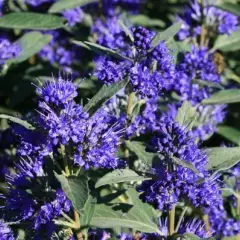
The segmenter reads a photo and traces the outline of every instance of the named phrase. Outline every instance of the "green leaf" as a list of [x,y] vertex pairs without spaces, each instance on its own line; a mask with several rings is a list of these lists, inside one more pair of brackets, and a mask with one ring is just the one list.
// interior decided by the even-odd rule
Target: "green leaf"
[[198,240],[202,239],[200,238],[196,235],[189,233],[187,233],[183,235],[182,238],[182,239],[187,240]]
[[232,127],[226,126],[220,126],[219,128],[218,126],[217,133],[224,137],[228,140],[238,145],[240,145],[240,130],[237,129]]
[[[95,211],[93,217],[91,221],[91,225],[96,227],[103,228],[113,228],[124,227],[133,229],[148,233],[151,233],[156,232],[161,234],[161,233],[158,228],[157,224],[154,223],[147,215],[143,210],[137,206],[133,206],[128,204],[123,204],[119,203],[121,204],[115,204],[111,206],[109,206],[102,204],[97,204],[95,208]],[[129,209],[128,211],[124,211],[121,209],[127,209],[125,208]]]
[[126,86],[128,82],[128,80],[122,80],[122,81],[109,85],[104,85],[98,92],[84,107],[84,109],[92,114],[94,113],[101,107],[113,96],[120,90]]
[[180,22],[174,24],[162,32],[158,33],[153,39],[152,42],[152,46],[155,47],[159,44],[160,41],[166,41],[175,36],[181,28],[182,24],[181,20]]
[[134,38],[132,34],[132,33],[128,28],[123,22],[122,20],[117,21],[119,22],[119,24],[122,28],[125,33],[129,38],[132,42],[134,42]]
[[70,199],[75,210],[77,210],[80,214],[84,208],[84,207],[89,196],[88,182],[86,177],[82,176],[74,176],[66,177],[63,175],[61,175],[55,174],[56,178],[57,178],[61,185],[63,190],[68,198]]
[[240,90],[238,89],[226,89],[228,90],[223,90],[218,92],[214,94],[209,98],[202,101],[203,104],[220,104],[235,103],[240,102]]
[[80,217],[80,219],[81,227],[85,227],[89,226],[90,223],[94,213],[96,204],[96,200],[97,199],[93,198],[90,194],[85,204],[81,214]]
[[191,170],[199,176],[201,177],[201,175],[199,171],[197,170],[193,164],[185,160],[180,159],[176,157],[172,156],[172,161],[176,164],[180,165],[185,168],[187,168]]
[[235,15],[240,16],[240,6],[239,4],[229,3],[231,2],[227,3],[227,2],[225,3],[223,2],[215,5],[214,6],[218,8],[229,12],[234,14]]
[[209,87],[223,90],[224,88],[219,84],[211,82],[206,80],[198,79],[193,79],[192,82],[195,83],[199,84],[201,86],[207,86]]
[[146,164],[151,166],[152,164],[153,159],[156,155],[152,153],[148,152],[145,151],[146,147],[142,142],[134,141],[127,141],[125,142],[128,149],[137,155],[138,158]]
[[207,169],[209,170],[213,170],[217,172],[224,170],[226,170],[232,167],[237,164],[240,160],[240,147],[233,147],[229,148],[225,147],[216,147],[208,149],[205,150],[208,155],[208,160]]
[[1,119],[6,119],[18,124],[22,125],[23,126],[27,129],[29,130],[33,130],[36,128],[30,124],[26,121],[20,119],[16,117],[11,116],[4,114],[0,114],[0,119],[3,118]]
[[82,47],[88,49],[86,50],[91,50],[91,49],[88,45],[81,41],[73,40],[71,42]]
[[141,209],[145,212],[149,219],[150,219],[155,222],[158,222],[158,217],[160,217],[161,213],[161,212],[157,210],[150,205],[150,204],[142,202],[139,197],[140,193],[137,192],[135,188],[129,188],[126,193],[127,195],[130,199],[129,201],[130,201],[132,205],[136,206],[140,209]]
[[186,100],[178,110],[177,117],[176,115],[175,121],[179,123],[182,126],[184,126],[190,129],[193,127],[194,121],[196,117],[196,113],[195,109],[191,104],[191,103],[187,101]]
[[10,13],[1,17],[0,20],[0,28],[4,28],[23,29],[27,29],[46,30],[62,28],[64,26],[63,21],[64,20],[60,17],[48,14],[44,14],[28,12],[16,12],[14,13]]
[[138,15],[133,15],[129,16],[130,21],[134,24],[132,25],[137,25],[147,27],[153,27],[155,26],[160,27],[164,27],[165,25],[165,24],[162,20],[156,19],[152,19],[145,15],[140,14]]
[[47,44],[51,41],[52,37],[52,36],[48,34],[44,35],[39,32],[30,32],[28,33],[27,33],[19,39],[16,43],[16,44],[20,46],[21,50],[20,54],[16,57],[8,60],[7,62],[12,63],[18,63],[26,60],[33,55],[37,53]]
[[237,31],[230,34],[232,35],[220,35],[217,39],[214,45],[213,50],[229,51],[235,51],[240,49],[240,29]]
[[225,68],[224,72],[225,78],[229,80],[233,80],[237,82],[238,83],[240,83],[240,76],[239,76],[229,68]]
[[72,8],[84,6],[84,5],[96,2],[98,2],[98,0],[60,0],[58,1],[52,5],[48,11],[50,13],[56,13],[61,12],[68,9],[72,9]]
[[72,42],[77,45],[84,47],[90,50],[98,53],[103,54],[114,56],[114,57],[119,59],[133,61],[132,59],[125,56],[109,48],[102,46],[98,44],[86,41],[82,42],[83,41],[79,41],[73,40]]
[[238,240],[237,237],[238,236],[233,236],[231,237],[226,237],[222,239],[224,240]]
[[166,43],[167,47],[171,50],[170,53],[173,57],[174,58],[174,62],[177,63],[181,61],[181,58],[183,58],[185,52],[187,52],[191,51],[191,45],[184,41],[180,42],[179,41],[175,41],[173,37],[166,41]]
[[141,181],[146,180],[151,178],[146,178],[142,176],[140,176],[135,172],[129,169],[117,169],[113,171],[109,173],[108,173],[98,180],[95,186],[95,188],[97,188],[104,185],[113,184],[121,182],[122,182]]

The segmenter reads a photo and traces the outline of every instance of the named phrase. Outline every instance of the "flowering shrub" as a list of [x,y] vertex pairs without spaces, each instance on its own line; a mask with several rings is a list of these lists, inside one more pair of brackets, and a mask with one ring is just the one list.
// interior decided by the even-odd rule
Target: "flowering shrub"
[[0,1],[0,146],[0,240],[48,239],[53,240],[107,240],[202,239],[240,239],[240,148],[239,113],[240,91],[239,60],[240,38],[239,21],[240,11],[236,0],[229,1],[193,0],[186,1],[120,0],[16,0]]

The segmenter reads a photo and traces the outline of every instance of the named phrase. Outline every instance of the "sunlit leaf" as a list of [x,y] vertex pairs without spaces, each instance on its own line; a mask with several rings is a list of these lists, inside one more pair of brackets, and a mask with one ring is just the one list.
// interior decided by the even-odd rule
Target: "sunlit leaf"
[[104,185],[112,184],[122,182],[140,181],[146,180],[149,179],[142,176],[140,176],[135,172],[129,169],[118,169],[108,173],[98,180],[95,186],[97,188]]
[[10,13],[5,15],[0,18],[0,28],[24,29],[48,30],[62,28],[64,25],[63,19],[61,17],[53,15],[48,14],[44,14],[29,12],[16,12],[14,13]]
[[94,2],[98,2],[98,0],[60,0],[56,2],[50,7],[50,8],[48,12],[51,13],[56,13],[61,12],[65,10],[70,9],[77,7],[81,7],[87,4],[94,3]]

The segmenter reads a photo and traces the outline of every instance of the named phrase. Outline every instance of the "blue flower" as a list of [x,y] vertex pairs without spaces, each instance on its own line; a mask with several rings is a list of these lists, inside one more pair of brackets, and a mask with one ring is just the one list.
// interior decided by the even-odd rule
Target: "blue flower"
[[[196,114],[195,117],[196,117],[194,121],[197,123],[192,128],[192,132],[191,130],[192,137],[196,138],[198,140],[202,140],[202,141],[207,139],[212,136],[211,135],[215,133],[217,129],[217,125],[223,122],[225,118],[226,114],[226,105],[222,104],[210,105],[200,105],[200,104],[195,107]],[[176,103],[178,104],[168,104],[166,112],[162,113],[161,119],[162,118],[169,117],[174,119],[176,117],[178,109],[181,105],[181,103]]]
[[8,225],[1,220],[0,221],[0,239],[3,240],[15,240],[12,230],[8,227]]
[[115,16],[113,17],[109,17],[104,20],[100,19],[97,19],[93,25],[91,29],[92,33],[96,37],[97,43],[103,46],[113,49],[120,49],[124,48],[125,45],[124,36],[122,33],[122,29],[119,23],[119,18]]
[[37,88],[37,92],[38,94],[46,103],[55,105],[56,106],[67,103],[73,99],[77,96],[77,87],[72,81],[68,81],[64,80],[60,75],[58,79],[53,78],[53,80],[52,81],[48,81],[40,87]]
[[151,46],[151,42],[155,34],[155,33],[150,31],[147,29],[143,27],[139,26],[140,27],[133,27],[131,30],[133,34],[134,42],[135,43],[133,43],[139,53],[146,54],[148,50],[149,50]]
[[214,56],[212,53],[208,53],[208,48],[202,48],[192,47],[191,52],[185,54],[184,59],[178,66],[177,64],[177,69],[175,77],[175,83],[174,85],[175,89],[180,96],[182,100],[187,100],[191,101],[191,103],[195,105],[200,102],[204,99],[209,97],[216,90],[212,87],[203,85],[196,80],[203,80],[207,82],[213,83],[220,84],[220,75],[217,71],[217,67],[213,60]]
[[228,217],[224,208],[223,203],[222,203],[217,206],[212,206],[207,212],[209,216],[209,220],[212,228],[216,236],[218,236],[220,240],[221,239],[224,237],[230,237],[238,235],[240,232],[240,221],[238,221]]
[[11,58],[15,58],[19,54],[21,50],[20,45],[13,43],[11,43],[9,39],[5,36],[4,35],[0,37],[0,69],[5,62],[7,60]]
[[95,62],[96,63],[96,67],[94,75],[98,78],[98,80],[102,82],[102,83],[109,84],[121,81],[123,78],[126,71],[127,66],[125,66],[124,62],[111,61],[111,60],[104,57],[98,57]]
[[116,155],[120,140],[123,134],[122,126],[117,122],[115,116],[114,118],[109,114],[103,110],[98,110],[92,117],[88,119],[87,126],[87,130],[85,134],[85,142],[81,145],[78,146],[76,153],[74,156],[74,162],[79,165],[88,168],[91,166],[97,168],[115,168],[120,166],[121,162]]
[[[209,175],[206,170],[207,157],[198,147],[195,143],[191,132],[187,132],[185,128],[181,127],[170,119],[166,119],[163,121],[158,123],[153,133],[154,135],[149,145],[148,149],[151,151],[159,154],[159,161],[155,161],[152,167],[154,172],[155,178],[143,182],[138,188],[141,193],[140,197],[146,202],[153,204],[158,209],[165,211],[169,210],[181,200],[188,202],[197,207],[206,207],[219,205],[220,195],[216,179],[209,178]],[[176,164],[173,158],[174,157],[190,163],[199,171],[198,175],[191,170],[183,166]],[[201,178],[199,176],[206,178],[200,182]]]
[[68,22],[69,26],[73,27],[74,26],[78,23],[82,23],[80,22],[82,21],[84,16],[84,12],[82,11],[81,7],[77,7],[77,8],[65,10],[62,14],[63,14],[64,18],[66,18]]
[[197,0],[191,0],[189,6],[187,6],[184,12],[176,18],[181,20],[183,23],[182,27],[178,34],[179,40],[183,40],[188,37],[195,37],[201,34],[201,30],[202,20],[203,20],[205,28],[214,36],[214,34],[226,34],[230,35],[233,32],[237,30],[238,21],[238,17],[228,12],[218,9],[213,6],[208,6],[211,4],[211,0],[209,4],[205,0],[203,8],[201,10],[201,6]]
[[54,66],[59,66],[66,72],[68,72],[72,73],[73,72],[72,68],[75,60],[80,58],[82,52],[82,48],[76,45],[69,42],[69,34],[63,31],[59,30],[52,30],[50,31],[46,31],[42,33],[44,34],[48,34],[52,35],[52,40],[46,45],[43,48],[38,54],[40,58],[50,63]]

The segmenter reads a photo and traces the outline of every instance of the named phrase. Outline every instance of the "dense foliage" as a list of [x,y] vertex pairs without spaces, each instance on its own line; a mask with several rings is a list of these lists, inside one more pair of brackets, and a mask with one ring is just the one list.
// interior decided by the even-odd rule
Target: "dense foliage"
[[239,128],[240,78],[239,52],[240,46],[240,5],[234,0],[181,0],[0,0],[0,163],[0,240],[48,239],[55,240],[105,240],[110,239],[131,240],[178,239],[194,240],[199,239],[240,239],[240,132]]

